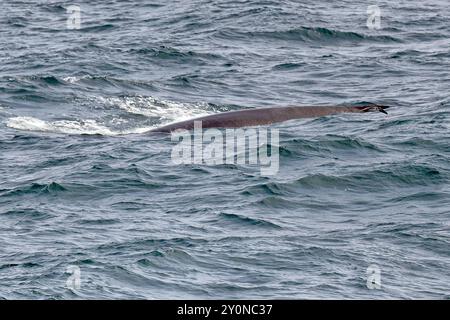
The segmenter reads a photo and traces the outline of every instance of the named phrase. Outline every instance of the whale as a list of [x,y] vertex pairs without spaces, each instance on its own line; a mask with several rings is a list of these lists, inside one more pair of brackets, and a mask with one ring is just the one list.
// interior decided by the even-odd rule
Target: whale
[[201,121],[202,128],[236,128],[267,125],[282,122],[289,120],[296,119],[319,117],[343,113],[355,113],[380,112],[387,114],[386,110],[389,106],[372,104],[368,105],[348,106],[297,106],[275,107],[254,108],[218,113],[169,124],[150,130],[150,132],[165,133],[169,133],[178,130],[193,130],[195,122]]

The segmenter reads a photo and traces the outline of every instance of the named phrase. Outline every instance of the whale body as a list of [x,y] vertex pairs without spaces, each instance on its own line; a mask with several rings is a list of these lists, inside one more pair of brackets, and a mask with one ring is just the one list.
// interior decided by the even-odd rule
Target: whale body
[[182,129],[189,130],[193,130],[195,121],[201,121],[202,128],[238,128],[242,127],[266,125],[274,123],[281,122],[293,119],[318,117],[341,113],[349,113],[380,112],[387,114],[385,110],[389,106],[373,105],[365,105],[361,106],[299,106],[277,107],[257,108],[232,111],[209,115],[170,124],[150,130],[150,132],[154,132],[169,133],[173,131]]

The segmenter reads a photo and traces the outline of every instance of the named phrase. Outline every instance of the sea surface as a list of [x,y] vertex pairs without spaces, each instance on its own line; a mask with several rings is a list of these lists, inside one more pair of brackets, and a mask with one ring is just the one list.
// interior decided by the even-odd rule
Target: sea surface
[[[88,1],[0,0],[0,299],[199,299],[210,298],[257,299],[274,298],[377,299],[450,299],[450,4],[448,0],[413,1],[285,0],[220,0]],[[197,116],[247,108],[294,105],[356,105],[374,102],[391,106],[388,116],[381,113],[349,114],[290,121],[270,126],[279,130],[279,172],[272,176],[262,176],[257,165],[174,164],[170,155],[175,144],[168,135],[145,133],[156,126]],[[373,17],[369,5],[377,5],[380,10],[380,25]],[[76,13],[66,11],[72,5],[81,7],[78,29]]]

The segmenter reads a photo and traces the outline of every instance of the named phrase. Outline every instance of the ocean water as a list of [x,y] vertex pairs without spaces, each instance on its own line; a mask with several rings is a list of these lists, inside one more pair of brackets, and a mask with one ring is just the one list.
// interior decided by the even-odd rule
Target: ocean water
[[[446,0],[415,1],[233,0],[75,1],[13,0],[0,2],[0,299],[33,299],[284,298],[369,299],[450,298],[450,19],[450,3]],[[360,104],[375,103],[390,105],[389,113],[345,114],[271,125],[280,131],[278,174],[262,177],[257,165],[175,165],[171,160],[172,141],[168,135],[149,135],[146,131],[166,123],[224,111],[271,106]],[[80,5],[80,29],[69,29],[67,7]],[[368,5],[380,6],[380,28],[368,13]],[[377,279],[375,289],[366,283],[372,275]]]

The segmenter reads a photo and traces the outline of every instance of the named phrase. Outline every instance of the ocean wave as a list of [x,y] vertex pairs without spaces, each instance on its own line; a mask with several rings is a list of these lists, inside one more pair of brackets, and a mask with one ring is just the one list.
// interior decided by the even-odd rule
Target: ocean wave
[[282,227],[272,222],[266,220],[254,218],[249,217],[236,214],[228,213],[223,213],[223,212],[219,214],[219,216],[223,220],[235,223],[240,226],[247,225],[256,226],[266,228],[282,229]]
[[50,219],[55,217],[55,215],[50,213],[47,211],[38,210],[33,208],[14,208],[16,209],[11,209],[3,213],[2,214],[2,215],[10,218],[16,221],[16,223],[31,221],[40,221]]
[[[34,92],[33,89],[37,89],[39,87],[43,87],[47,88],[53,86],[64,85],[64,80],[54,75],[48,74],[38,74],[36,75],[29,75],[13,76],[15,77],[9,76],[1,77],[1,81],[6,81],[7,85],[6,88],[16,86],[22,88],[23,91],[16,91],[16,93],[25,93],[29,92],[30,93]],[[9,92],[15,92],[13,89]],[[23,89],[24,86],[27,89]]]
[[349,191],[354,190],[365,190],[369,191],[382,189],[389,186],[396,187],[407,187],[437,185],[442,184],[446,178],[446,174],[431,166],[407,164],[394,164],[374,169],[364,169],[359,171],[355,171],[349,174],[337,175],[318,173],[307,174],[292,181],[284,182],[269,182],[261,183],[247,187],[240,193],[245,196],[256,195],[269,195],[277,197],[284,196],[288,196],[298,191],[299,188],[308,190],[313,189],[332,189]]
[[60,79],[55,76],[51,75],[43,75],[39,76],[33,76],[23,77],[28,80],[40,82],[47,85],[58,85],[63,84]]
[[145,81],[141,80],[120,78],[108,76],[84,74],[82,75],[75,75],[63,77],[62,80],[67,84],[80,84],[86,85],[86,84],[99,86],[103,87],[106,86],[134,88],[134,87],[148,89],[153,89],[154,87],[150,81]]
[[35,193],[40,194],[48,194],[66,191],[67,189],[62,185],[55,182],[52,182],[48,184],[33,183],[30,185],[15,188],[15,189],[10,190],[3,194],[4,195],[11,196],[16,195],[31,194]]
[[101,252],[107,252],[114,251],[119,252],[125,250],[129,250],[126,248],[143,249],[141,248],[149,249],[153,248],[159,250],[160,248],[164,248],[173,251],[173,248],[186,247],[194,247],[205,244],[209,241],[203,238],[181,237],[167,238],[138,238],[130,240],[125,242],[121,241],[113,241],[105,244],[101,244],[96,248]]
[[157,48],[133,48],[128,50],[129,53],[134,53],[138,54],[162,59],[164,60],[169,59],[174,59],[179,62],[183,62],[188,61],[192,62],[197,59],[209,59],[213,60],[220,59],[224,59],[223,57],[215,53],[206,53],[196,52],[191,50],[185,51],[177,49],[172,47],[164,46],[160,46]]
[[81,28],[80,31],[85,32],[97,32],[97,33],[105,31],[109,31],[112,29],[116,29],[118,28],[116,25],[108,23],[100,25],[95,25],[87,27]]
[[345,175],[330,175],[318,174],[308,175],[297,180],[296,183],[297,185],[309,188],[351,188],[356,190],[367,189],[365,190],[379,189],[388,186],[403,187],[421,186],[434,185],[442,183],[444,178],[441,172],[432,167],[423,165],[403,164],[397,165],[393,164],[389,166],[381,168],[357,171],[353,173]]
[[314,42],[326,43],[341,42],[361,42],[365,41],[370,42],[380,42],[384,43],[389,42],[401,42],[400,39],[387,35],[368,35],[361,33],[349,31],[343,31],[331,29],[323,27],[302,27],[285,30],[265,31],[249,31],[245,32],[230,28],[224,30],[218,31],[217,36],[225,38],[231,38],[246,39],[250,38],[271,39],[291,41]]

